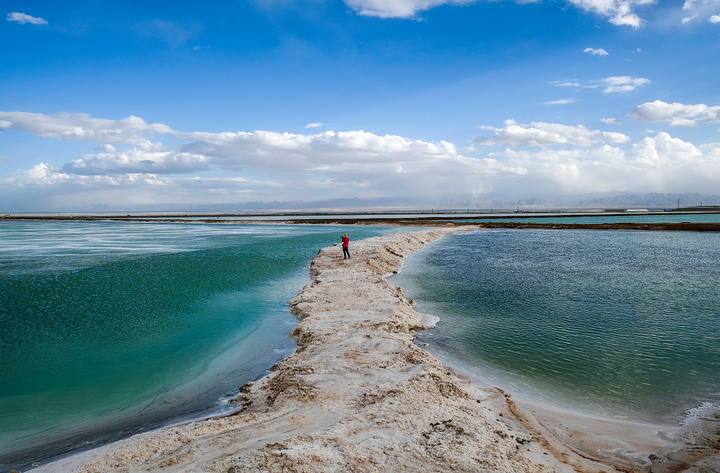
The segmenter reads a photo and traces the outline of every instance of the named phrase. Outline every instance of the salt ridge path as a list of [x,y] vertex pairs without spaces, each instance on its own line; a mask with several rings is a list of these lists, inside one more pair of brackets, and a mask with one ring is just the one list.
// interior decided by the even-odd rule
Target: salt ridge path
[[311,263],[312,284],[303,288],[289,306],[301,322],[291,331],[299,346],[296,352],[275,365],[266,377],[242,387],[236,400],[244,409],[230,416],[202,420],[139,435],[44,466],[36,471],[119,472],[419,472],[491,472],[504,473],[640,471],[639,465],[621,465],[619,470],[544,434],[536,420],[523,414],[507,395],[495,388],[482,388],[452,373],[430,354],[412,343],[416,332],[433,324],[432,317],[416,312],[401,290],[387,281],[386,276],[400,270],[407,255],[459,228],[440,228],[378,237],[351,243],[351,259],[343,260],[340,246],[322,248]]

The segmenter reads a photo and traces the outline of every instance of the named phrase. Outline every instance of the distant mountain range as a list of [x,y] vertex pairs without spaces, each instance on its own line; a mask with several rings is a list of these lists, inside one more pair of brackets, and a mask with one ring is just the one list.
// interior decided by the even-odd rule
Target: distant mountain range
[[566,209],[591,210],[619,210],[643,208],[652,209],[675,209],[679,207],[720,206],[720,195],[710,195],[695,193],[649,193],[643,194],[617,193],[585,195],[555,198],[533,198],[514,200],[493,196],[485,196],[473,199],[435,200],[415,199],[401,196],[380,198],[347,198],[312,201],[282,201],[262,202],[258,201],[233,204],[205,204],[193,205],[181,204],[147,205],[118,209],[102,206],[91,206],[81,209],[67,209],[68,212],[168,212],[235,213],[253,213],[289,211],[294,212],[325,211],[323,212],[411,210],[416,211],[463,210],[470,211],[502,211]]

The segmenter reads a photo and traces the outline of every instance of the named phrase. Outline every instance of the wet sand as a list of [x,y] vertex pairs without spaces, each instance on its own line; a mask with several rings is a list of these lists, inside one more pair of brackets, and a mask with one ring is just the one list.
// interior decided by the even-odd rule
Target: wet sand
[[352,260],[343,260],[339,245],[320,250],[311,265],[312,284],[303,288],[289,306],[301,322],[291,331],[299,346],[296,352],[274,366],[268,376],[240,388],[235,402],[244,409],[230,416],[202,420],[139,435],[37,468],[36,472],[158,472],[162,471],[245,472],[275,471],[312,472],[385,472],[449,471],[480,472],[630,472],[719,471],[717,432],[718,419],[708,419],[689,429],[664,430],[658,426],[602,419],[528,403],[496,388],[479,384],[457,374],[412,342],[417,332],[434,324],[434,317],[417,313],[400,289],[387,282],[386,276],[400,270],[405,257],[432,241],[464,228],[451,227],[400,233],[351,243]]

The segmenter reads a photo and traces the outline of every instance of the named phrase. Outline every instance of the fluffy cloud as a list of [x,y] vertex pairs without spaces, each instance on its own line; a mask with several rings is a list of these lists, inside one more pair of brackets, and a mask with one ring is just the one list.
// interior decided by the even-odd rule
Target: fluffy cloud
[[677,126],[694,126],[701,122],[720,122],[720,106],[708,106],[704,104],[688,105],[677,103],[668,103],[658,100],[657,101],[645,103],[635,108],[629,115],[632,117],[645,122],[669,122],[670,125]]
[[639,87],[650,83],[650,79],[625,76],[617,76],[604,79],[601,82],[602,91],[606,94],[615,93],[624,93],[633,91]]
[[435,159],[462,159],[453,144],[447,142],[433,143],[416,140],[410,140],[394,135],[381,136],[362,131],[328,132],[307,135],[264,131],[229,133],[173,132],[174,137],[189,141],[179,149],[167,149],[160,143],[155,143],[151,146],[133,147],[119,151],[112,146],[104,146],[104,152],[85,155],[64,166],[65,171],[80,174],[112,174],[134,172],[148,172],[160,174],[187,173],[211,169],[211,165],[218,169],[247,170],[259,170],[275,174],[303,172],[330,172],[342,166],[379,166],[402,163],[406,166],[410,163]]
[[712,15],[709,19],[710,22],[716,24],[716,23],[720,23],[720,14],[716,15]]
[[[214,133],[176,131],[163,124],[149,124],[137,117],[114,121],[97,119],[86,115],[49,115],[0,112],[0,118],[9,129],[21,130],[56,139],[105,142],[96,152],[81,156],[58,168],[43,167],[16,174],[2,182],[16,188],[33,182],[35,187],[52,187],[66,193],[86,192],[89,200],[99,196],[104,185],[116,195],[120,186],[134,196],[143,194],[150,204],[164,198],[183,203],[192,195],[197,202],[213,198],[222,203],[254,200],[309,200],[348,194],[364,197],[398,194],[433,196],[461,191],[483,192],[485,179],[522,174],[525,170],[511,167],[492,159],[464,157],[453,144],[443,141],[435,143],[392,135],[378,135],[360,130],[309,134],[282,133],[267,131]],[[147,138],[163,133],[179,143],[173,148]],[[76,182],[77,186],[60,186],[68,182]],[[153,188],[162,194],[151,196]]]
[[523,174],[524,169],[504,165],[492,159],[479,159],[462,156],[453,144],[443,141],[436,143],[409,139],[395,135],[379,135],[359,130],[344,132],[327,132],[310,135],[257,131],[251,133],[189,134],[195,141],[182,148],[186,151],[208,156],[214,164],[224,169],[291,182],[301,179],[309,185],[300,195],[309,195],[313,188],[324,188],[323,196],[339,191],[342,195],[375,196],[394,194],[436,196],[471,191],[477,193],[486,190],[486,179]]
[[514,183],[515,189],[526,189],[526,195],[580,194],[596,192],[630,191],[637,192],[685,192],[689,190],[714,193],[720,183],[720,144],[713,144],[700,147],[673,137],[666,133],[660,133],[654,136],[647,137],[625,150],[607,144],[599,147],[560,150],[544,149],[537,152],[507,149],[501,153],[493,154],[494,158],[510,166],[521,167],[527,170],[525,175],[517,176]]
[[22,24],[28,23],[38,25],[45,24],[49,23],[45,19],[18,12],[7,13],[7,21],[16,22]]
[[570,2],[578,7],[610,18],[610,22],[619,26],[631,26],[638,29],[644,25],[644,20],[633,11],[638,7],[654,4],[656,0],[570,0]]
[[[459,5],[475,3],[480,0],[344,0],[349,7],[361,15],[385,18],[411,18],[416,16],[419,12],[428,10],[440,5]],[[654,4],[656,0],[569,0],[572,4],[582,9],[610,18],[610,22],[616,25],[626,25],[638,28],[644,25],[644,21],[633,11],[638,7]]]
[[439,159],[457,156],[458,152],[452,144],[447,142],[433,143],[416,140],[411,140],[395,135],[380,136],[360,130],[344,132],[328,132],[307,135],[264,131],[210,134],[206,133],[189,133],[181,135],[194,141],[184,147],[184,151],[210,156],[216,164],[231,167],[255,166],[270,167],[276,171],[295,171],[299,169],[316,169],[335,164],[350,162],[361,164],[377,164],[389,161],[406,162],[430,159]]
[[416,16],[418,12],[427,10],[440,5],[447,4],[453,4],[457,5],[474,3],[479,0],[344,0],[347,5],[361,15],[378,17],[383,18],[408,18]]
[[40,186],[55,185],[70,180],[71,176],[59,169],[46,163],[40,163],[27,170],[20,171],[13,176],[2,180],[5,185],[14,185],[22,187],[29,186]]
[[[720,180],[720,143],[697,146],[662,132],[621,148],[615,144],[629,142],[627,135],[539,121],[527,125],[508,120],[502,128],[482,127],[493,132],[493,136],[478,143],[504,146],[504,151],[490,151],[479,157],[466,156],[451,143],[415,140],[396,135],[378,135],[360,130],[299,134],[265,131],[214,133],[176,131],[162,124],[149,125],[140,119],[100,120],[84,115],[34,115],[36,123],[24,122],[20,128],[16,115],[0,112],[1,120],[9,122],[17,129],[33,130],[37,134],[63,140],[112,138],[118,143],[101,145],[99,149],[57,167],[43,161],[0,180],[0,200],[9,205],[34,205],[41,209],[81,208],[89,203],[116,206],[167,204],[213,204],[257,201],[307,201],[341,197],[383,197],[399,195],[422,198],[471,198],[492,192],[513,196],[539,196],[610,191],[666,192],[692,190],[714,192]],[[176,143],[172,148],[146,139],[162,130]],[[671,116],[660,112],[650,113],[640,106],[643,117],[661,118]],[[80,127],[68,134],[61,118]]]
[[163,149],[150,149],[132,148],[120,151],[109,145],[107,145],[104,152],[96,154],[87,154],[63,166],[63,170],[69,173],[85,175],[137,173],[172,174],[180,174],[210,170],[207,157],[200,155]]
[[485,126],[479,128],[493,131],[495,135],[491,138],[479,138],[475,141],[481,145],[519,147],[523,146],[534,147],[544,147],[556,145],[568,145],[586,147],[603,142],[608,143],[623,143],[629,141],[629,137],[623,134],[614,132],[604,132],[596,130],[590,130],[582,125],[572,126],[551,123],[535,122],[529,125],[519,124],[513,120],[507,120],[503,128],[489,127]]
[[597,48],[585,48],[583,52],[588,54],[602,56],[606,56],[610,54],[605,50],[601,48],[595,49]]
[[691,143],[680,140],[672,137],[666,133],[662,132],[654,137],[646,137],[641,141],[633,145],[632,151],[635,159],[644,169],[665,168],[686,164],[702,164],[702,152]]
[[148,124],[140,118],[133,116],[120,120],[111,120],[94,118],[87,114],[76,114],[62,113],[50,115],[22,112],[0,112],[0,126],[4,128],[19,130],[31,133],[40,136],[66,140],[79,140],[92,141],[100,143],[123,144],[130,143],[140,145],[149,145],[147,137],[174,132],[170,127],[160,124]]

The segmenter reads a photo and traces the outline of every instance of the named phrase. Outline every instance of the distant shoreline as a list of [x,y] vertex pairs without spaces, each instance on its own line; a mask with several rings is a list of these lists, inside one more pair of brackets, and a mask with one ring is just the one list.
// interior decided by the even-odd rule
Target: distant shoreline
[[580,208],[557,208],[528,210],[519,208],[473,209],[420,209],[404,210],[400,209],[380,210],[310,210],[304,211],[300,210],[228,212],[168,211],[127,211],[105,212],[64,212],[0,211],[0,218],[27,219],[93,219],[194,218],[263,217],[324,216],[338,217],[363,215],[367,216],[390,215],[454,215],[460,217],[464,215],[487,216],[494,218],[515,218],[518,214],[535,218],[556,217],[627,215],[711,214],[720,213],[720,205],[706,205],[664,209],[662,208],[606,208],[602,209]]
[[[585,217],[592,218],[638,216],[720,214],[720,207],[713,206],[669,211],[615,212],[518,212],[510,214],[475,213],[462,211],[448,212],[441,212],[429,217],[427,212],[385,212],[333,213],[221,214],[142,214],[121,216],[113,214],[97,215],[7,214],[2,216],[2,220],[15,221],[71,221],[94,222],[157,223],[276,225],[349,225],[427,227],[459,227],[470,225],[490,229],[608,230],[720,232],[720,223],[683,222],[651,223],[629,222],[605,223],[568,223],[518,222],[510,221],[520,218],[532,218],[536,219]],[[476,222],[480,219],[492,219],[501,221],[483,222]]]

